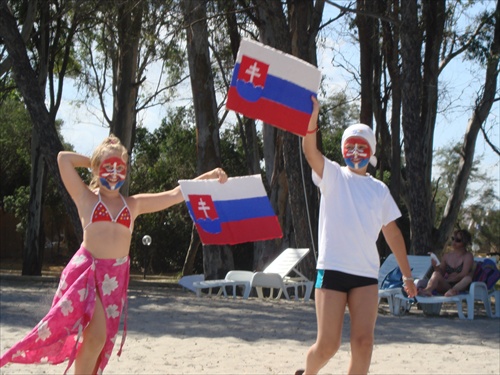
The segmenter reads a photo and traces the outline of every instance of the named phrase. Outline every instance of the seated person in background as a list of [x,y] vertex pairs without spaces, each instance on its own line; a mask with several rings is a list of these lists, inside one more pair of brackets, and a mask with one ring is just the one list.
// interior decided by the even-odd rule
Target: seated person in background
[[419,290],[419,296],[432,296],[432,293],[435,289],[438,293],[448,296],[452,296],[456,295],[460,292],[466,290],[472,281],[474,259],[472,254],[467,250],[467,246],[471,243],[471,234],[466,230],[457,230],[452,237],[452,251],[444,254],[439,267],[433,259],[432,262],[434,271],[425,289]]

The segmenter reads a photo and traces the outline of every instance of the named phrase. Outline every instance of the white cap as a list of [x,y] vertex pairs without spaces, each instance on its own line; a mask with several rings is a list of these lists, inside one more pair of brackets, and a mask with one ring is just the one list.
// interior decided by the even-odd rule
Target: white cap
[[342,137],[341,146],[343,151],[345,140],[351,137],[360,137],[366,140],[370,146],[371,152],[371,156],[369,162],[375,167],[377,163],[377,159],[374,155],[376,151],[376,139],[372,129],[368,126],[364,124],[355,124],[348,127],[344,132]]

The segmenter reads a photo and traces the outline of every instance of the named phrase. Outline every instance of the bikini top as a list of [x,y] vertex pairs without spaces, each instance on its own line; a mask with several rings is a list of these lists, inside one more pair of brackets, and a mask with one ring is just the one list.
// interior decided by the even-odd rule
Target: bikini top
[[447,274],[456,273],[460,273],[462,271],[463,267],[463,261],[458,267],[454,268],[446,264],[445,271]]
[[109,222],[113,222],[121,224],[129,228],[131,227],[131,217],[130,210],[125,200],[121,194],[119,194],[124,204],[123,208],[121,210],[118,214],[116,218],[112,218],[109,210],[101,199],[100,193],[98,193],[98,201],[93,209],[90,222],[85,226],[84,231],[91,224],[95,222],[105,221]]

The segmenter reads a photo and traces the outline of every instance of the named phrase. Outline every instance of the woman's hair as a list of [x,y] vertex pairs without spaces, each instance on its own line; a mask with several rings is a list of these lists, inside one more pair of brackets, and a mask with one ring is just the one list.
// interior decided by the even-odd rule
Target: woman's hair
[[469,231],[468,231],[464,229],[459,229],[454,232],[454,236],[456,236],[459,234],[461,235],[462,241],[464,245],[464,247],[466,247],[471,243],[472,237]]
[[90,159],[91,164],[91,168],[93,176],[89,186],[91,190],[95,190],[100,185],[98,184],[99,178],[98,171],[102,161],[102,156],[106,153],[111,151],[115,151],[121,154],[121,158],[126,162],[128,161],[128,152],[126,148],[122,145],[119,139],[115,135],[111,134],[106,138],[105,138],[101,144],[97,146],[92,155]]

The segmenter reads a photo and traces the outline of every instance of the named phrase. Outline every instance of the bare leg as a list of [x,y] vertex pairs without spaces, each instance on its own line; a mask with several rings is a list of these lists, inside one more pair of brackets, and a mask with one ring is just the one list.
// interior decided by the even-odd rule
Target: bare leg
[[466,290],[472,281],[472,277],[469,275],[467,275],[445,293],[445,296],[452,296],[457,294],[461,291]]
[[433,273],[427,285],[427,287],[419,291],[419,295],[424,296],[432,296],[432,291],[436,290],[441,293],[443,293],[451,288],[451,285],[444,278],[440,272],[433,272]]
[[83,332],[83,342],[75,358],[75,375],[84,375],[95,374],[97,370],[97,361],[105,343],[106,337],[106,322],[105,313],[99,296],[97,295],[94,313],[92,318],[89,324]]
[[316,289],[315,293],[315,297],[317,321],[317,338],[316,343],[312,345],[307,354],[305,374],[317,374],[321,368],[325,366],[334,355],[340,347],[343,322],[347,297],[346,293],[325,289]]
[[372,285],[368,286],[356,288],[350,290],[347,297],[349,312],[351,320],[351,335],[350,339],[351,347],[351,359],[348,371],[348,374],[367,374],[370,366],[373,348],[374,338],[374,332],[378,311],[378,289],[377,285]]

